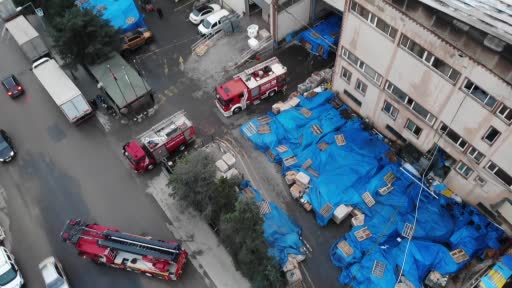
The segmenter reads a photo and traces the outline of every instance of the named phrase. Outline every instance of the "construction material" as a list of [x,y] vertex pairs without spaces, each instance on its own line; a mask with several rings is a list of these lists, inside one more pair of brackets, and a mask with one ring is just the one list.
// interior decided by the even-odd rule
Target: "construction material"
[[215,164],[215,165],[217,168],[221,173],[225,173],[229,170],[229,166],[221,159],[222,160],[218,160]]
[[222,156],[222,160],[226,163],[229,168],[233,168],[236,161],[235,157],[230,153],[227,153]]
[[310,177],[306,174],[302,172],[298,172],[300,173],[297,173],[295,180],[297,184],[298,184],[305,188],[309,186],[310,181]]
[[393,190],[394,188],[393,186],[389,185],[382,187],[378,189],[379,194],[383,195],[383,196],[387,194]]
[[312,164],[312,160],[310,159],[309,159],[305,161],[301,167],[302,169],[306,169]]
[[258,203],[259,209],[260,214],[263,215],[267,214],[271,212],[271,209],[268,201],[266,200],[264,200]]
[[368,207],[372,207],[376,203],[374,199],[369,192],[366,192],[362,194],[362,198],[365,203]]
[[310,168],[305,169],[307,170],[307,172],[316,177],[319,177],[320,176],[319,172],[314,169],[310,167]]
[[355,216],[351,219],[351,223],[352,227],[360,226],[364,225],[365,221],[365,215],[363,214]]
[[324,217],[328,217],[331,213],[333,209],[333,206],[331,204],[327,203],[321,208],[320,213],[320,214],[324,216]]
[[260,125],[257,130],[258,134],[267,134],[271,132],[270,126],[266,125]]
[[453,259],[456,263],[460,263],[465,261],[469,259],[468,255],[466,253],[463,249],[457,249],[452,251],[451,250],[450,254]]
[[348,205],[344,205],[342,204],[336,208],[333,214],[333,218],[334,222],[338,224],[342,222],[351,212],[353,209],[354,208]]
[[294,171],[288,171],[287,173],[286,171],[285,178],[285,182],[289,185],[293,184],[295,181],[295,180],[297,173]]
[[354,252],[353,248],[349,245],[347,241],[340,241],[337,246],[338,249],[347,257],[353,254]]
[[239,177],[240,175],[240,174],[236,168],[232,168],[226,172],[223,176],[228,179],[234,178],[235,177]]
[[309,118],[311,116],[312,112],[306,108],[301,108],[300,113],[304,115],[305,117]]
[[266,124],[272,121],[272,120],[268,115],[264,115],[264,116],[257,117],[258,122],[261,124]]
[[320,127],[319,125],[315,124],[311,126],[311,128],[312,132],[316,135],[319,135],[323,133],[323,131]]
[[288,151],[288,147],[284,145],[281,145],[277,147],[276,150],[281,153]]
[[354,234],[356,237],[358,241],[362,241],[371,237],[372,235],[368,228],[369,227],[365,227],[355,232]]
[[293,199],[297,199],[301,197],[303,197],[302,196],[304,192],[304,188],[302,186],[295,184],[290,188],[290,192],[291,194]]
[[297,158],[294,156],[292,156],[284,159],[284,163],[286,166],[290,166],[298,162]]
[[320,151],[325,151],[329,146],[329,144],[325,142],[322,142],[317,145],[318,149],[322,150]]
[[334,136],[335,138],[336,143],[338,146],[342,146],[346,144],[346,142],[345,138],[343,134],[339,134]]

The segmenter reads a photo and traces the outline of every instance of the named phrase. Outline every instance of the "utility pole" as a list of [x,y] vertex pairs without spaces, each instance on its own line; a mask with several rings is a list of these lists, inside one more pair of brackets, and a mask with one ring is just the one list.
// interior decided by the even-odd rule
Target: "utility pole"
[[270,13],[272,14],[271,17],[272,35],[274,44],[274,48],[277,48],[278,46],[278,0],[272,0],[271,8],[272,8]]

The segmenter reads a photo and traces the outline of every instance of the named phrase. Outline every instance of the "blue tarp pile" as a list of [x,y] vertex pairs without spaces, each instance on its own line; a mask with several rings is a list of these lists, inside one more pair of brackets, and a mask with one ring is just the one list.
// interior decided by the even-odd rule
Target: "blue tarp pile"
[[[275,258],[281,266],[282,269],[287,262],[289,255],[305,255],[302,251],[303,245],[301,238],[301,229],[289,218],[287,214],[283,211],[274,203],[269,201],[268,204],[270,208],[268,213],[263,214],[264,222],[263,226],[264,236],[269,246],[269,254]],[[265,200],[262,196],[260,192],[253,187],[250,182],[246,180],[241,185],[241,189],[250,188],[254,195],[253,200],[258,204]]]
[[305,47],[311,52],[315,54],[319,55],[327,60],[329,52],[332,48],[330,47],[337,47],[339,42],[340,34],[339,34],[342,21],[342,17],[339,15],[334,15],[330,17],[319,23],[311,29],[306,30],[298,34],[296,41],[300,43]]
[[[303,197],[312,204],[319,225],[326,225],[336,207],[342,204],[351,206],[364,214],[364,225],[355,227],[332,246],[330,254],[334,264],[344,270],[338,280],[343,284],[350,284],[354,287],[394,287],[400,273],[400,267],[404,267],[402,276],[418,288],[431,269],[444,274],[454,274],[473,258],[481,256],[483,251],[489,248],[498,249],[503,232],[474,208],[446,197],[440,193],[447,189],[441,184],[434,188],[434,193],[426,189],[415,175],[397,163],[392,163],[385,156],[390,149],[380,137],[362,129],[362,121],[357,118],[345,119],[340,116],[340,111],[347,110],[346,105],[336,109],[328,103],[335,95],[330,91],[324,91],[312,98],[299,97],[300,104],[277,115],[268,112],[263,122],[261,117],[252,120],[241,127],[242,133],[261,151],[266,153],[270,159],[283,167],[283,173],[291,170],[305,173],[311,178],[309,190]],[[450,252],[461,248],[470,259],[456,263]],[[258,129],[267,124],[270,132],[259,133]],[[325,208],[331,206],[331,210],[327,214]],[[345,141],[338,141],[341,134]],[[307,168],[303,165],[307,162],[311,163]],[[384,190],[385,186],[392,189]]]
[[144,17],[138,10],[133,0],[124,0],[120,1],[116,0],[89,0],[87,1],[77,1],[82,7],[86,7],[102,13],[104,19],[108,20],[113,27],[121,29],[123,33],[133,31],[139,28],[145,28]]

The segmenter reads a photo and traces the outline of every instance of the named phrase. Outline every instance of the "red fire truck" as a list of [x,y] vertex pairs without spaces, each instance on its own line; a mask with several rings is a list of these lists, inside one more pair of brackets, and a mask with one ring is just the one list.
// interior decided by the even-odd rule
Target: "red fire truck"
[[122,150],[124,155],[128,160],[132,168],[138,173],[153,169],[157,162],[165,161],[172,152],[184,150],[188,144],[194,140],[195,136],[195,129],[191,121],[186,118],[184,110],[177,113],[165,119],[137,137],[136,140],[130,142],[124,145]]
[[104,264],[113,267],[130,271],[141,272],[150,277],[156,277],[167,280],[176,280],[180,278],[188,253],[178,243],[159,240],[154,240],[149,237],[146,237],[120,232],[116,229],[96,224],[88,224],[78,219],[70,219],[66,224],[61,234],[62,240],[73,245],[78,251],[78,255],[85,259],[90,259],[99,264]]
[[286,89],[287,68],[281,64],[277,58],[274,57],[261,63],[234,76],[233,79],[216,87],[216,104],[225,117],[227,117],[245,110],[248,104],[258,104],[261,99],[275,95],[279,91]]

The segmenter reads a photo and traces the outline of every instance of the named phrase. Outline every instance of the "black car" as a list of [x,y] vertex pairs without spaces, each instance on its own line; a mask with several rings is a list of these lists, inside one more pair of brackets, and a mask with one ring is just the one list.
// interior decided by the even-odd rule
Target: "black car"
[[4,163],[9,162],[13,159],[16,153],[15,149],[14,149],[12,141],[5,131],[0,129],[0,162]]
[[20,96],[24,93],[24,90],[22,86],[14,75],[11,75],[2,80],[2,86],[6,89],[7,93],[8,96],[14,98]]

